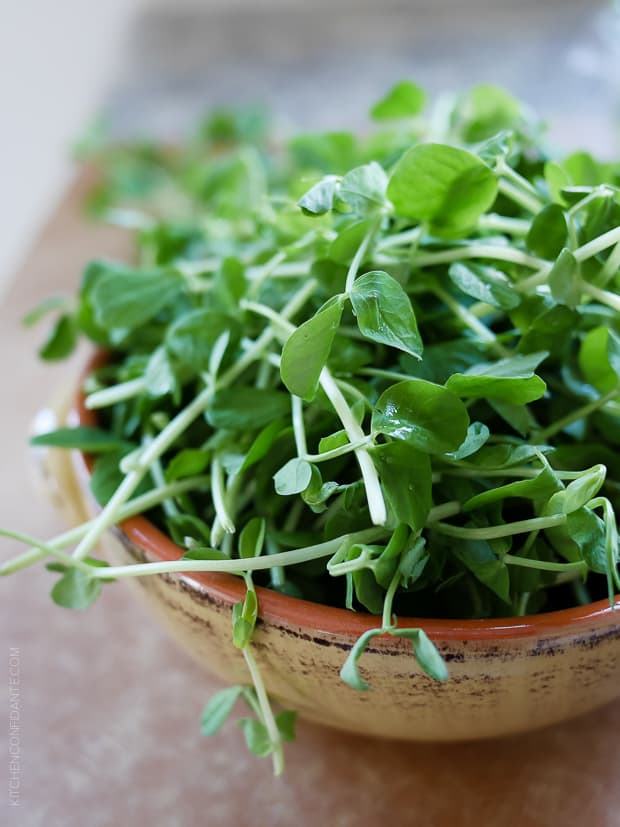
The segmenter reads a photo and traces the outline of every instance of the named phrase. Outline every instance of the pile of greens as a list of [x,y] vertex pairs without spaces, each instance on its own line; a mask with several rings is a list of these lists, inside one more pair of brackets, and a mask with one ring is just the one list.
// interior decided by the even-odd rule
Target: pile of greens
[[[377,615],[377,627],[359,640],[343,667],[342,678],[357,690],[367,688],[356,664],[371,636],[386,633],[410,639],[420,667],[438,680],[448,677],[442,658],[421,628],[397,628],[395,617],[502,618],[587,603],[620,587],[615,511],[620,502],[620,164],[600,162],[584,151],[553,160],[541,125],[509,94],[488,85],[440,99],[425,118],[426,96],[416,85],[403,81],[370,110],[377,127],[362,138],[346,132],[298,136],[276,149],[260,113],[215,113],[188,144],[175,152],[151,145],[99,149],[103,179],[90,204],[104,220],[135,229],[136,253],[132,264],[97,259],[86,268],[77,299],[55,298],[31,315],[32,322],[51,309],[59,317],[40,354],[47,359],[65,358],[81,335],[109,352],[109,360],[86,380],[87,407],[97,410],[99,427],[62,429],[33,442],[81,449],[97,456],[90,486],[103,509],[95,520],[45,544],[19,535],[34,547],[1,567],[5,575],[49,555],[61,576],[51,594],[63,606],[85,608],[107,580],[165,572],[228,571],[245,577],[248,596],[233,611],[233,641],[245,654],[255,688],[233,687],[216,696],[205,711],[204,732],[216,731],[240,695],[257,715],[242,722],[250,749],[273,756],[277,772],[281,769],[281,741],[293,735],[294,713],[273,714],[249,644],[259,611],[254,583],[297,597]],[[178,562],[111,567],[89,556],[105,528],[134,513],[146,513],[186,551]]]

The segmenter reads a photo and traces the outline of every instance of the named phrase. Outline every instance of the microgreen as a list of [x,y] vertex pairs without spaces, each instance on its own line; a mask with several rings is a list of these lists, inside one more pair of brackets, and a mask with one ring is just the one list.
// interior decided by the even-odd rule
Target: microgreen
[[[90,487],[103,509],[94,520],[47,542],[4,531],[31,547],[1,567],[5,575],[47,558],[58,579],[51,596],[64,607],[87,608],[107,581],[162,573],[220,571],[243,577],[247,593],[231,610],[232,640],[245,658],[250,681],[216,694],[203,713],[203,733],[216,733],[240,698],[253,712],[239,723],[251,752],[272,756],[276,773],[283,769],[282,743],[294,737],[294,712],[273,712],[253,647],[261,610],[256,584],[310,600],[377,615],[377,624],[352,645],[340,675],[354,689],[367,690],[363,656],[380,635],[411,641],[413,676],[445,681],[448,676],[440,651],[424,632],[424,617],[502,617],[571,606],[619,590],[617,517],[620,494],[620,166],[581,152],[551,158],[539,123],[510,95],[489,85],[478,87],[423,117],[427,96],[409,80],[394,86],[370,111],[380,130],[360,138],[346,131],[297,136],[275,153],[262,119],[219,112],[178,152],[127,147],[98,150],[103,179],[90,204],[104,220],[135,229],[137,253],[132,264],[96,259],[86,268],[75,299],[54,296],[27,316],[27,324],[55,314],[41,357],[54,360],[68,355],[82,336],[110,353],[85,382],[86,407],[97,411],[97,427],[65,428],[34,438],[34,445],[83,450],[95,457]],[[106,567],[90,555],[105,528],[143,512],[185,550],[181,560]],[[410,628],[397,617],[419,617]]]

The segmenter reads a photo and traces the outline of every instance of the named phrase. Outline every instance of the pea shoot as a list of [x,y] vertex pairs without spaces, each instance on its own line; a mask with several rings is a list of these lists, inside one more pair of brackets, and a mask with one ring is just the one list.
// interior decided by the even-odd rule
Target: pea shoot
[[[491,618],[524,615],[587,602],[605,593],[613,606],[620,583],[616,518],[620,495],[620,164],[601,161],[582,151],[557,159],[547,147],[541,125],[508,93],[485,85],[429,110],[423,90],[403,81],[370,109],[378,128],[361,137],[345,132],[298,136],[276,151],[261,118],[219,112],[185,146],[172,153],[154,145],[100,149],[102,182],[90,202],[101,219],[134,229],[137,250],[132,263],[95,260],[86,268],[76,297],[54,297],[28,316],[29,324],[56,313],[54,328],[40,351],[45,360],[64,359],[83,336],[111,355],[85,382],[86,406],[97,412],[97,427],[66,428],[34,438],[34,444],[80,449],[96,456],[90,488],[102,507],[95,519],[46,542],[6,530],[31,548],[1,566],[6,575],[42,560],[59,576],[51,595],[59,605],[83,610],[109,581],[161,573],[219,571],[243,577],[247,595],[232,611],[232,642],[244,653],[250,681],[218,692],[205,709],[202,726],[208,736],[218,731],[240,698],[254,715],[240,721],[248,746],[257,755],[272,755],[275,773],[283,769],[283,742],[294,738],[294,711],[274,712],[251,647],[259,606],[255,583],[298,597],[377,615],[377,626],[360,637],[343,664],[341,678],[357,691],[370,689],[362,674],[364,650],[377,634],[405,638],[412,643],[412,664],[436,680],[450,679],[441,655],[422,627],[400,628],[397,617]],[[91,555],[105,529],[136,513],[145,513],[185,550],[179,561],[111,567]]]

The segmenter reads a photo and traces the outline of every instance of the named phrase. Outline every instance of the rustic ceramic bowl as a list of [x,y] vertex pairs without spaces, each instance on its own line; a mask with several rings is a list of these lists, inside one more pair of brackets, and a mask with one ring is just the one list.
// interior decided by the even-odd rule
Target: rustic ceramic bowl
[[[270,694],[308,719],[352,732],[402,739],[439,741],[490,737],[530,730],[570,718],[606,703],[620,695],[620,611],[613,611],[606,600],[577,608],[528,617],[487,620],[438,620],[399,618],[400,627],[423,627],[438,647],[448,665],[451,678],[442,684],[422,673],[412,656],[410,643],[387,636],[374,638],[359,664],[372,689],[367,692],[355,692],[340,680],[338,671],[359,634],[377,626],[377,617],[324,606],[258,587],[259,619],[252,645]],[[245,595],[242,579],[229,575],[208,573],[187,575],[150,576],[134,580],[152,610],[184,648],[210,672],[227,682],[248,682],[244,659],[231,643],[231,607]],[[144,517],[136,517],[113,529],[107,554],[115,564],[179,559],[183,551]],[[63,470],[65,487],[77,484],[87,502],[88,463],[79,454],[73,482]],[[82,424],[92,423],[93,419],[78,395],[75,415]]]

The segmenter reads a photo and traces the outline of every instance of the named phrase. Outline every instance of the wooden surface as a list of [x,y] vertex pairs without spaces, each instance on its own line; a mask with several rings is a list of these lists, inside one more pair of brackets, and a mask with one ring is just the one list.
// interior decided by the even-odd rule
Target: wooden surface
[[[273,780],[269,762],[247,756],[238,728],[230,725],[215,739],[201,739],[198,722],[202,705],[216,686],[155,626],[123,584],[105,588],[101,600],[87,612],[79,615],[54,606],[47,595],[53,577],[40,566],[0,582],[2,653],[19,646],[21,666],[21,806],[10,808],[3,788],[0,823],[28,827],[100,827],[150,824],[156,827],[282,827],[312,825],[369,827],[380,823],[426,827],[562,826],[612,827],[620,824],[620,708],[616,705],[563,726],[506,740],[440,746],[377,741],[345,735],[300,723],[297,743],[287,750],[288,769],[284,779]],[[2,380],[2,464],[0,468],[0,524],[48,538],[62,528],[60,520],[33,489],[25,441],[34,412],[71,373],[71,365],[44,367],[37,362],[34,349],[44,330],[26,331],[19,324],[20,317],[44,295],[74,288],[84,263],[93,255],[124,255],[130,249],[127,238],[81,221],[79,206],[86,184],[83,175],[67,196],[29,255],[0,311],[0,365]],[[2,558],[19,550],[17,545],[0,539]]]

